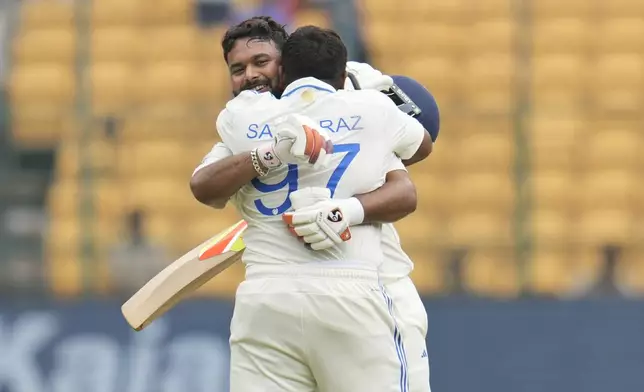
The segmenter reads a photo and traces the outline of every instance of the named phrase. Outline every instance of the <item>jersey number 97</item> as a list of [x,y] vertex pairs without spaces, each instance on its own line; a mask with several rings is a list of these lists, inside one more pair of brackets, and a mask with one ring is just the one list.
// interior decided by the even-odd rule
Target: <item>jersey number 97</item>
[[[294,164],[289,164],[287,174],[281,182],[274,184],[265,184],[256,178],[251,181],[252,185],[259,191],[263,193],[268,193],[273,192],[287,188],[287,197],[281,205],[274,207],[267,207],[260,199],[256,199],[254,203],[258,211],[264,215],[271,216],[279,215],[287,211],[291,207],[290,194],[298,189],[298,166]],[[358,143],[334,144],[333,153],[346,153],[338,165],[332,173],[326,185],[333,197],[338,184],[349,166],[360,151],[360,146]]]

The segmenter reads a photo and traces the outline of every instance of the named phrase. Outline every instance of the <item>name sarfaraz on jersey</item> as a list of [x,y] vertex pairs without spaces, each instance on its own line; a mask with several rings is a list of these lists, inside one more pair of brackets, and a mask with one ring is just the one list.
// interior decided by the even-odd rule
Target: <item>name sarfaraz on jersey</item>
[[[362,116],[358,115],[352,115],[354,116],[341,117],[334,119],[324,119],[319,121],[319,126],[333,133],[338,133],[344,131],[362,130],[363,129],[361,125]],[[267,124],[258,124],[254,123],[249,125],[247,130],[246,137],[249,139],[272,139],[274,135],[269,125]]]

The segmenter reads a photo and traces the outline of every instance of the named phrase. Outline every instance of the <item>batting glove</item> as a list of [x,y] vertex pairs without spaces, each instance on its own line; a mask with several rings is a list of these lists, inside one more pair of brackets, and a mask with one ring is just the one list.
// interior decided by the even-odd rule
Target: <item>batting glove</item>
[[[351,238],[350,226],[362,223],[364,216],[364,208],[357,198],[341,199],[330,199],[330,192],[324,188],[328,192],[326,198],[321,195],[320,188],[305,188],[291,193],[290,198],[295,211],[284,213],[282,218],[288,225],[290,232],[302,240],[313,250],[323,250],[340,244],[347,241]],[[309,201],[316,200],[322,200],[298,209],[297,207],[309,204]]]
[[328,166],[333,150],[333,145],[326,130],[320,128],[308,117],[297,114],[290,114],[275,120],[273,127],[276,133],[271,143],[256,149],[258,160],[269,170],[279,167],[285,164],[310,164],[316,169]]
[[[347,62],[346,71],[353,74],[356,78],[359,84],[361,89],[369,90],[386,91],[392,87],[394,83],[393,79],[389,76],[382,73],[366,63],[362,63],[350,61]],[[349,78],[346,78],[344,89],[349,90],[356,90]]]

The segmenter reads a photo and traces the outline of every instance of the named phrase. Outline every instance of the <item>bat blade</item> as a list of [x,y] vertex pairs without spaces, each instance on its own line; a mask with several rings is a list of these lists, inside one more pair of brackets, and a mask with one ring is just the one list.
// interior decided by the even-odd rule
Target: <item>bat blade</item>
[[122,305],[121,310],[124,317],[132,328],[139,331],[164,314],[180,301],[241,258],[245,246],[241,237],[248,224],[243,220],[202,243],[165,268],[155,276]]

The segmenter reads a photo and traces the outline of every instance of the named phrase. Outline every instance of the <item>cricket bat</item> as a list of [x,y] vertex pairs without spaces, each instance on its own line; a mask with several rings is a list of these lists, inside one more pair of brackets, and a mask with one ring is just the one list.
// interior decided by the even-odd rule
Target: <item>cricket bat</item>
[[165,268],[147,283],[121,306],[123,316],[132,328],[139,331],[164,314],[180,301],[241,258],[245,246],[241,235],[247,229],[247,223],[242,220],[199,245]]

